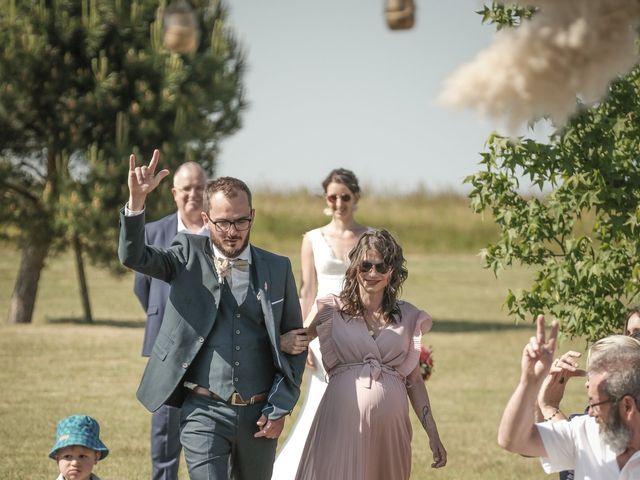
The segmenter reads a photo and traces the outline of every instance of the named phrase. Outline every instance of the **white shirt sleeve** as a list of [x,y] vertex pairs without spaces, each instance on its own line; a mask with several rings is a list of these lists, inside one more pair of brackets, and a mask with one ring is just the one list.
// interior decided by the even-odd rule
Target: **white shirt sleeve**
[[549,473],[575,469],[576,460],[576,443],[572,429],[572,422],[564,420],[555,422],[549,421],[535,424],[538,430],[544,445],[547,456],[539,458],[545,472]]
[[125,203],[125,208],[124,210],[125,216],[134,216],[142,214],[145,210],[144,209],[142,210],[137,211],[133,210],[130,210],[128,206],[128,201],[126,205]]
[[[536,424],[545,448],[547,456],[540,459],[545,472],[549,473],[565,470],[575,470],[575,479],[610,480],[619,480],[624,478],[617,463],[616,454],[601,438],[598,424],[594,418],[587,415],[574,416],[571,421],[547,422]],[[628,467],[632,479],[640,478],[632,465]],[[628,470],[626,465],[624,470]]]

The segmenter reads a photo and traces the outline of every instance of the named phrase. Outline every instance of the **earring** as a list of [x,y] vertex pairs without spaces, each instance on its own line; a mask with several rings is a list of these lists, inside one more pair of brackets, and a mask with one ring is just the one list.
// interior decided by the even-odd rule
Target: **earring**
[[329,207],[325,207],[323,210],[323,214],[327,216],[332,216],[334,211],[333,209]]

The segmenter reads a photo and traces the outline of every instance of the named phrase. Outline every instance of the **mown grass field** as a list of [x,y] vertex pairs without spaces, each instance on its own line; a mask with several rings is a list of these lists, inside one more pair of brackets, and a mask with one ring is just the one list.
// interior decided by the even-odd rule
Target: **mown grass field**
[[[441,435],[449,454],[449,466],[437,471],[430,469],[431,458],[426,437],[414,419],[413,478],[519,480],[547,478],[536,460],[523,458],[503,452],[495,442],[500,414],[518,378],[520,351],[533,331],[532,324],[516,325],[501,308],[507,288],[525,287],[532,273],[520,268],[506,272],[498,279],[482,268],[475,252],[496,232],[490,222],[470,213],[463,198],[447,195],[436,197],[419,194],[414,196],[363,198],[358,216],[364,224],[389,227],[405,246],[410,274],[403,297],[428,311],[435,319],[434,329],[423,341],[434,348],[435,372],[427,384]],[[149,415],[134,397],[145,362],[140,356],[144,317],[131,291],[132,276],[114,277],[102,270],[89,268],[89,281],[95,324],[80,324],[81,310],[72,256],[64,255],[49,261],[42,275],[33,325],[0,325],[0,480],[56,478],[56,464],[46,456],[54,441],[55,424],[59,418],[76,413],[90,414],[101,422],[103,439],[112,452],[95,470],[104,480],[149,478],[148,445]],[[322,201],[303,192],[284,194],[258,193],[254,201],[258,214],[253,238],[254,242],[290,256],[299,275],[299,243],[302,232],[328,221],[321,213]],[[0,261],[0,315],[6,313],[20,254],[5,243]],[[568,412],[583,410],[585,399],[583,384],[570,383],[564,409]],[[584,349],[583,341],[562,342],[561,349]],[[181,479],[187,479],[186,469],[182,468]],[[288,420],[286,433],[293,422]]]

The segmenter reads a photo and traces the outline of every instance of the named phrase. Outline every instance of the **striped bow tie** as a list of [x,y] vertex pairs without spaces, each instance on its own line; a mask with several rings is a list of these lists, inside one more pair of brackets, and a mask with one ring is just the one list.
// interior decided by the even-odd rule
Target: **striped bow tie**
[[228,276],[232,268],[235,268],[243,272],[249,272],[249,262],[244,259],[231,259],[215,257],[214,260],[220,283]]

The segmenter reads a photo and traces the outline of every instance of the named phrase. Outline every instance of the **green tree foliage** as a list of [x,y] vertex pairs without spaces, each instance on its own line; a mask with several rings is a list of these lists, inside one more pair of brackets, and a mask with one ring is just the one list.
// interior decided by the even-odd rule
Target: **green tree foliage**
[[[531,288],[523,291],[508,291],[506,302],[509,312],[524,320],[538,313],[551,313],[560,320],[561,331],[570,336],[583,335],[592,340],[621,330],[624,313],[629,303],[636,301],[640,292],[640,96],[640,68],[636,67],[629,75],[612,83],[607,99],[597,106],[581,111],[561,130],[552,135],[546,145],[524,137],[518,142],[496,135],[489,137],[481,163],[483,170],[465,179],[473,188],[470,195],[472,207],[476,212],[491,211],[500,229],[500,239],[482,251],[485,265],[496,273],[501,269],[514,264],[533,266],[536,272]],[[530,183],[534,189],[523,189],[521,182]]]
[[[0,197],[3,207],[0,211],[1,234],[19,244],[23,257],[12,300],[9,321],[30,322],[39,275],[48,254],[67,249],[76,238],[93,263],[114,267],[117,232],[116,212],[126,199],[127,154],[133,151],[146,161],[155,147],[161,148],[163,165],[172,169],[185,160],[200,162],[208,173],[212,174],[219,141],[239,128],[243,100],[241,80],[244,66],[240,49],[225,24],[226,10],[217,0],[172,1],[191,7],[201,31],[196,51],[186,54],[171,53],[163,47],[163,12],[176,6],[163,1],[137,0],[48,0],[34,1],[0,0]],[[149,208],[151,217],[164,213],[172,206],[167,184],[165,195],[158,195]]]
[[530,18],[535,12],[535,8],[515,5],[504,4],[499,2],[493,1],[491,6],[483,5],[483,9],[477,12],[482,16],[482,23],[494,24],[498,30],[507,27],[514,27],[520,25],[522,19]]

